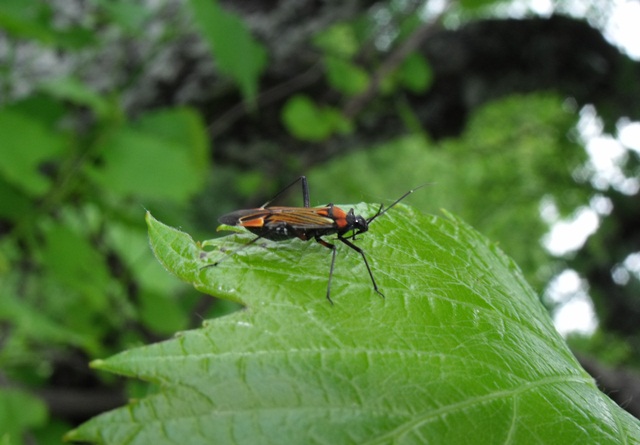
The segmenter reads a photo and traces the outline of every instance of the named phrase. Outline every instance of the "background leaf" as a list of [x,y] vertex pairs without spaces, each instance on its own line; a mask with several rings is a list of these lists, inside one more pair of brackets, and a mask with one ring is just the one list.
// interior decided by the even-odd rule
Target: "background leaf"
[[245,98],[252,102],[255,97],[258,89],[258,79],[266,65],[267,59],[266,52],[262,45],[253,38],[244,23],[238,16],[223,9],[217,3],[206,0],[191,0],[189,3],[193,11],[194,18],[210,48],[221,71],[230,76],[237,82]]
[[5,440],[10,444],[16,444],[21,443],[21,438],[25,431],[35,426],[42,426],[46,421],[48,416],[45,405],[42,401],[30,394],[19,390],[3,388],[0,391],[0,430],[3,433],[0,439]]
[[327,56],[324,61],[328,82],[332,87],[346,95],[356,95],[365,91],[369,83],[369,76],[366,71],[359,67],[355,64],[343,58],[332,56]]
[[328,54],[334,55],[339,57],[350,58],[356,55],[359,47],[359,43],[352,25],[345,23],[338,23],[320,32],[313,40],[314,45]]
[[20,39],[31,39],[46,45],[55,45],[65,48],[80,48],[95,42],[94,34],[91,30],[80,27],[72,27],[62,30],[51,26],[50,19],[54,12],[54,6],[46,2],[41,2],[33,0],[3,0],[0,4],[0,27],[8,34]]
[[69,101],[89,107],[99,118],[106,118],[113,107],[111,107],[107,99],[89,88],[77,78],[69,77],[63,77],[46,81],[41,85],[41,89],[54,97]]
[[91,172],[93,179],[100,185],[126,197],[131,196],[140,196],[149,199],[166,199],[176,201],[184,200],[200,189],[206,175],[207,160],[205,128],[200,117],[190,110],[177,108],[147,114],[134,125],[128,125],[117,129],[101,143],[104,164],[94,168]]
[[397,74],[396,74],[400,83],[410,91],[417,93],[426,91],[433,81],[433,73],[428,63],[424,57],[417,53],[412,53],[403,62]]
[[282,120],[290,133],[303,140],[312,141],[321,141],[327,139],[334,131],[346,133],[351,129],[351,125],[343,117],[339,111],[330,107],[323,106],[319,106],[308,97],[303,95],[296,95],[289,100],[283,109],[282,114]]
[[[547,314],[513,262],[471,228],[455,218],[425,217],[401,205],[375,223],[357,243],[367,252],[385,300],[375,294],[359,256],[340,245],[333,289],[334,307],[325,301],[329,252],[318,244],[296,241],[247,247],[215,268],[202,266],[248,241],[250,236],[236,235],[198,244],[187,234],[161,224],[148,214],[149,235],[155,254],[166,268],[204,292],[244,302],[248,309],[204,324],[202,329],[183,333],[176,339],[120,354],[93,366],[161,384],[162,392],[91,420],[68,435],[72,440],[98,440],[104,443],[174,443],[188,436],[191,443],[466,443],[472,436],[474,444],[517,443],[604,443],[640,441],[639,423],[603,395],[579,365],[555,330]],[[358,205],[355,212],[368,216],[377,210],[376,206]]]
[[0,152],[0,174],[10,183],[32,196],[39,196],[45,193],[51,185],[50,179],[37,168],[46,161],[53,160],[66,149],[66,141],[62,135],[47,128],[38,120],[18,112],[4,109],[0,111],[0,132],[3,140]]

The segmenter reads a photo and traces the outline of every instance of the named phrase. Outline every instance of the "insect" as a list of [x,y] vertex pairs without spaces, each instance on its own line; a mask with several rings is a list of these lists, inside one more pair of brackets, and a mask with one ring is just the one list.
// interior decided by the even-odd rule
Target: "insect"
[[[379,209],[372,217],[368,218],[355,214],[353,208],[346,212],[332,203],[321,207],[310,207],[309,190],[306,176],[301,176],[279,192],[270,200],[258,208],[236,210],[219,218],[220,223],[232,226],[241,226],[258,236],[233,252],[232,255],[261,239],[280,241],[296,238],[306,241],[314,240],[332,251],[332,256],[327,287],[326,298],[333,305],[330,295],[331,286],[337,251],[336,246],[322,238],[336,233],[337,239],[360,254],[366,267],[375,291],[384,298],[378,287],[364,251],[352,242],[359,234],[367,232],[370,224],[424,184],[407,192],[385,209],[382,203]],[[301,181],[304,207],[269,206],[276,198]],[[231,254],[214,263],[206,265],[202,268],[216,266]]]

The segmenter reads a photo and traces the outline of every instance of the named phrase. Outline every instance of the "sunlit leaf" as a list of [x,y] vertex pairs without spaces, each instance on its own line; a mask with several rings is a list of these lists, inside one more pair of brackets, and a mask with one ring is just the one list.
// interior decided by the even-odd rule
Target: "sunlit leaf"
[[[105,444],[182,443],[250,444],[261,443],[349,444],[358,443],[468,443],[471,437],[474,444],[622,443],[640,440],[640,424],[599,391],[555,330],[548,315],[512,261],[470,227],[455,218],[425,217],[401,205],[378,220],[356,242],[366,251],[385,299],[374,293],[360,255],[340,245],[332,289],[335,306],[325,300],[330,251],[319,244],[298,241],[255,243],[215,267],[201,268],[245,244],[252,236],[234,236],[208,241],[206,249],[187,234],[162,224],[148,215],[149,237],[156,256],[167,269],[204,292],[245,303],[248,309],[206,323],[201,329],[185,332],[173,340],[129,351],[93,364],[98,368],[161,384],[161,392],[94,419],[70,433],[68,439],[98,441]],[[378,206],[358,205],[355,213],[373,215]]]

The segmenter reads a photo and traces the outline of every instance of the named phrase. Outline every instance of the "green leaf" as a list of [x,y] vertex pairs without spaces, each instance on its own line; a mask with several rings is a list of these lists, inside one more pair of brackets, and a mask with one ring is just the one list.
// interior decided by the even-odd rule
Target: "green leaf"
[[41,196],[48,190],[51,184],[50,179],[39,171],[39,167],[46,161],[55,159],[66,149],[66,142],[63,136],[51,130],[38,120],[14,111],[5,109],[0,111],[0,133],[2,137],[2,148],[0,152],[0,175],[4,176],[5,180],[31,196]]
[[104,163],[89,172],[92,178],[101,186],[125,197],[136,196],[151,199],[168,199],[180,202],[188,198],[201,188],[205,180],[208,164],[206,153],[206,139],[204,126],[200,118],[194,113],[186,109],[176,109],[169,111],[156,112],[142,118],[140,124],[119,128],[102,141],[103,159]]
[[82,83],[79,79],[71,77],[59,78],[48,81],[41,85],[41,89],[55,97],[89,107],[99,118],[105,118],[109,113],[112,105],[99,94],[89,88],[86,84]]
[[9,106],[11,111],[28,117],[39,122],[43,127],[56,127],[62,118],[63,120],[67,114],[67,108],[62,102],[42,92],[36,92],[21,100],[13,103]]
[[33,201],[26,194],[22,193],[15,187],[8,183],[4,178],[0,177],[0,200],[3,204],[0,208],[0,217],[15,221],[33,214],[35,205]]
[[297,95],[289,99],[283,108],[282,115],[282,119],[289,132],[297,138],[302,140],[313,141],[321,141],[326,139],[333,133],[336,122],[335,114],[331,109],[318,106],[309,96]]
[[[384,299],[374,293],[360,255],[340,244],[332,287],[333,307],[325,299],[330,251],[315,242],[256,243],[234,254],[216,267],[201,268],[252,240],[251,235],[235,235],[198,244],[187,234],[163,225],[148,214],[149,237],[155,254],[167,269],[203,292],[246,303],[247,309],[206,323],[201,329],[185,332],[172,340],[122,353],[107,360],[94,362],[94,367],[161,384],[161,392],[95,418],[68,434],[68,439],[94,441],[106,444],[162,444],[187,443],[246,444],[269,443],[304,444],[464,443],[485,444],[508,443],[637,443],[640,439],[640,423],[602,394],[572,355],[536,296],[524,281],[518,268],[502,252],[460,220],[424,216],[400,205],[372,224],[369,232],[355,241],[367,254]],[[357,205],[355,211],[368,217],[379,208],[375,205]]]
[[170,109],[160,110],[143,115],[136,125],[136,129],[149,133],[171,143],[180,144],[188,148],[188,159],[194,174],[202,184],[209,170],[209,141],[205,123],[199,113],[193,109],[185,107],[175,107]]
[[188,324],[188,317],[184,310],[178,305],[176,301],[164,295],[160,295],[154,292],[142,291],[139,292],[140,306],[139,310],[141,319],[145,326],[156,332],[169,335],[177,330],[182,329]]
[[460,6],[464,9],[472,11],[475,10],[493,5],[503,2],[503,0],[460,0]]
[[152,15],[151,9],[147,6],[124,0],[117,1],[111,0],[92,0],[103,9],[112,20],[123,28],[130,32],[143,32],[145,23]]
[[53,13],[52,6],[47,2],[42,2],[34,0],[1,0],[0,5],[0,28],[11,36],[21,39],[34,39],[45,45],[56,45],[68,48],[80,48],[94,42],[94,32],[78,27],[71,27],[59,31],[53,24],[52,17]]
[[183,289],[183,284],[165,272],[161,266],[154,258],[148,256],[148,238],[146,231],[140,230],[140,227],[113,220],[106,228],[106,236],[111,241],[111,246],[121,260],[125,263],[127,268],[135,275],[141,292],[146,292],[155,294],[164,293],[164,298],[177,294]]
[[401,84],[409,90],[415,93],[420,93],[425,91],[431,84],[433,80],[433,73],[428,63],[424,57],[416,52],[408,56],[404,61],[396,75]]
[[46,228],[45,233],[46,238],[41,252],[42,260],[45,270],[66,286],[77,291],[82,297],[83,314],[95,311],[102,311],[107,309],[108,295],[105,291],[110,282],[110,274],[104,259],[102,252],[98,251],[86,238],[67,227],[60,225],[53,225]]
[[366,71],[348,60],[339,57],[327,56],[324,61],[325,67],[330,85],[337,90],[347,95],[356,95],[365,91],[369,83],[369,76]]
[[313,44],[328,54],[334,55],[339,57],[348,58],[355,56],[359,48],[359,44],[353,26],[347,23],[338,23],[320,32],[313,40]]
[[7,443],[18,444],[23,443],[22,438],[23,434],[30,429],[44,425],[47,419],[47,412],[45,404],[34,396],[16,389],[0,388],[0,438],[7,441]]
[[216,1],[204,0],[190,0],[189,4],[192,9],[194,18],[210,48],[220,70],[234,79],[239,85],[245,99],[253,101],[257,95],[259,77],[266,65],[267,59],[266,52],[263,46],[253,38],[240,17],[221,8]]
[[51,28],[42,23],[41,17],[50,14],[50,6],[39,2],[26,0],[4,0],[0,5],[0,27],[10,35],[20,38],[36,39],[44,43],[49,43],[53,41],[53,32]]
[[12,354],[11,341],[13,340],[22,345],[37,342],[47,342],[47,344],[68,344],[83,348],[91,352],[100,351],[100,345],[91,337],[85,333],[59,323],[48,313],[43,312],[42,307],[36,307],[24,301],[24,298],[17,297],[18,291],[3,285],[0,308],[0,320],[11,323],[13,327],[5,338],[1,358],[5,359]]

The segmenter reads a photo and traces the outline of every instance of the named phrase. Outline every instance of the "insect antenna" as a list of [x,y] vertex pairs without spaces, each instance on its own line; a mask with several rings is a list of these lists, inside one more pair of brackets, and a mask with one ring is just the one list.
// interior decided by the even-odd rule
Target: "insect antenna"
[[385,209],[383,204],[381,204],[377,212],[371,217],[367,219],[367,224],[369,224],[378,217],[382,215],[392,208],[408,196],[417,190],[424,187],[429,184],[423,184],[408,191],[399,198]]

